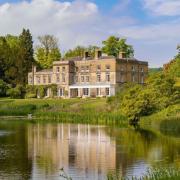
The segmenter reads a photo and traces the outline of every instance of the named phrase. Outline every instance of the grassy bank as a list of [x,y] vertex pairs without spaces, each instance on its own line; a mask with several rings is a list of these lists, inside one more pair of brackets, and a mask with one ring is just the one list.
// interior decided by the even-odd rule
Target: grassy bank
[[125,179],[132,180],[179,180],[180,178],[180,169],[172,168],[152,168],[154,169],[149,169],[146,174],[141,177],[138,178],[138,177],[125,178],[121,177],[118,175],[112,173],[107,176],[107,180],[127,180]]
[[113,111],[109,111],[107,106],[106,99],[98,98],[96,99],[0,99],[0,116],[27,116],[27,114],[33,114],[33,116],[39,119],[45,120],[49,120],[50,119],[62,121],[88,123],[86,122],[97,123],[105,122],[108,123],[114,123],[127,124],[127,119],[118,112]]

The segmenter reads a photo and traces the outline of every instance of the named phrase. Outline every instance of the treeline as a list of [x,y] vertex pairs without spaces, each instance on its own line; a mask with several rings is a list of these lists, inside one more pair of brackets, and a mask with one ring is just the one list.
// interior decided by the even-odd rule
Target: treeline
[[128,117],[129,121],[134,124],[138,122],[142,116],[146,116],[162,110],[176,104],[180,104],[180,51],[180,47],[178,47],[178,53],[173,60],[164,66],[163,70],[152,72],[149,75],[146,81],[146,85],[144,86],[136,84],[128,84],[124,85],[119,93],[114,97],[110,97],[108,100],[109,106],[110,104],[111,109],[115,109],[121,111],[124,115]]

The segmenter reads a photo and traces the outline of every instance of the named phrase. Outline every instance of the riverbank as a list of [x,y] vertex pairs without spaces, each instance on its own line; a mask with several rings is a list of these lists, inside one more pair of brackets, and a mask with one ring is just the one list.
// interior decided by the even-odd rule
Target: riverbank
[[88,122],[95,123],[104,123],[104,122],[112,124],[112,123],[121,124],[128,124],[127,118],[123,116],[120,112],[114,111],[110,111],[106,102],[106,98],[98,98],[94,99],[0,99],[0,117],[11,116],[22,116],[26,117],[30,114],[32,114],[33,118],[41,120],[53,120],[74,123],[72,122],[90,123]]

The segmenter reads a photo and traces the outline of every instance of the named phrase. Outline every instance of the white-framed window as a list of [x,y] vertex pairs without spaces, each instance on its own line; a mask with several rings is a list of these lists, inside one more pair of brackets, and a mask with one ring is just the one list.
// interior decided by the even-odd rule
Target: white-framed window
[[101,65],[97,65],[97,71],[101,71]]
[[59,83],[60,83],[60,76],[58,75],[56,75],[56,82]]
[[89,82],[89,76],[86,76],[86,82]]
[[110,69],[110,65],[106,65],[106,71],[109,71]]
[[123,83],[124,83],[124,75],[122,74],[120,74],[120,82]]
[[97,74],[97,82],[101,82],[101,74]]
[[77,83],[78,81],[78,76],[75,76],[75,81],[73,82]]
[[144,70],[141,66],[141,72],[144,72]]
[[59,73],[60,71],[60,67],[56,67],[56,72]]
[[87,88],[83,88],[83,94],[84,96],[88,96],[89,94],[89,89]]
[[88,72],[89,72],[89,66],[85,66],[85,71]]
[[46,84],[46,76],[43,76],[43,83]]
[[106,81],[109,82],[110,82],[110,73],[106,73]]
[[66,81],[65,74],[62,74],[62,82],[65,83]]
[[66,68],[63,66],[62,68],[62,72],[65,72]]
[[110,94],[110,88],[106,88],[106,96],[109,96]]
[[134,70],[135,72],[135,66],[134,65],[131,67],[133,72]]
[[36,80],[39,85],[40,83],[40,76],[36,76]]
[[63,88],[59,88],[58,91],[58,96],[60,97],[64,96],[64,89]]
[[100,88],[97,88],[96,91],[96,95],[99,96],[100,96]]
[[84,82],[84,76],[81,76],[81,82]]
[[81,72],[84,72],[85,71],[85,67],[83,66],[81,66]]
[[51,75],[49,75],[48,78],[48,83],[51,83]]

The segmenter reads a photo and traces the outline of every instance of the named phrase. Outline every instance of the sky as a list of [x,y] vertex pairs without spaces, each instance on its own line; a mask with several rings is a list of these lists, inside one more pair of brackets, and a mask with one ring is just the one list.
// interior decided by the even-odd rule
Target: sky
[[140,60],[148,61],[150,67],[159,67],[173,58],[177,53],[176,48],[180,41],[180,0],[23,0],[0,0],[0,36],[8,34],[19,35],[23,28],[29,28],[32,34],[35,46],[38,44],[37,37],[41,35],[50,34],[54,35],[59,39],[59,43],[62,53],[69,49],[79,45],[102,45],[102,41],[105,40],[112,35],[127,39],[127,43],[133,45],[135,52],[135,57]]

